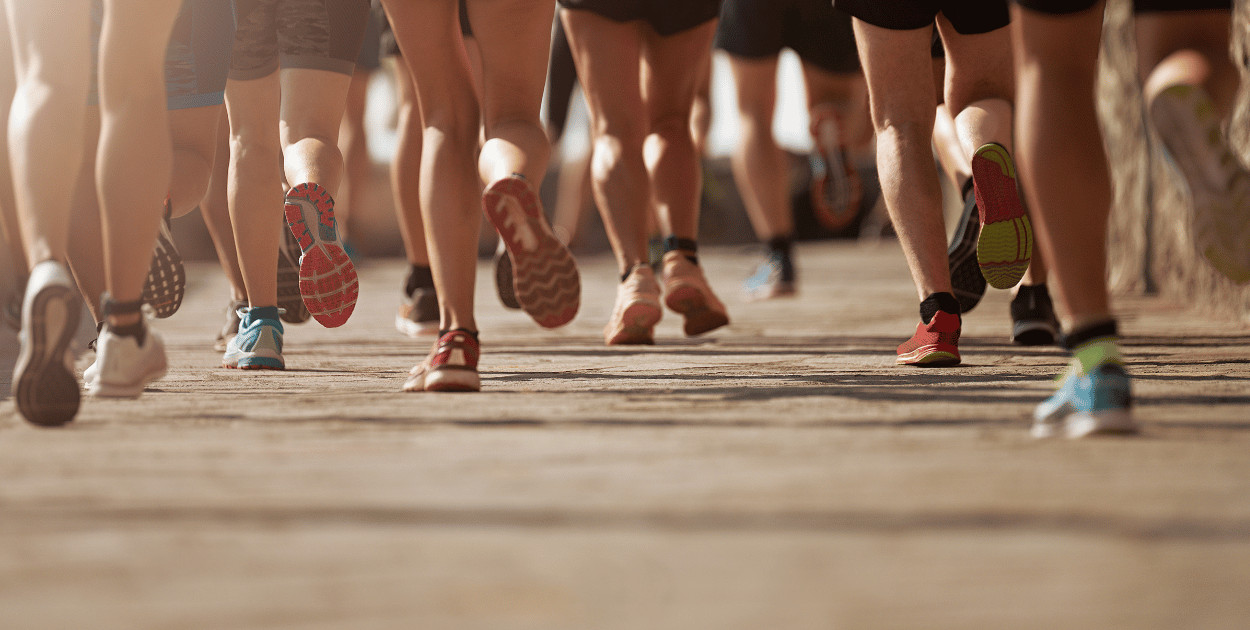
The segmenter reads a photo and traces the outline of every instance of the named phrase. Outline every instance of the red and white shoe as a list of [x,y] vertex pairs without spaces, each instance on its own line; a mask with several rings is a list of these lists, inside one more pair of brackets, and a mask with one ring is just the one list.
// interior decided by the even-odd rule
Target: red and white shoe
[[359,285],[356,271],[337,234],[333,199],[323,187],[314,183],[302,183],[290,189],[286,196],[285,213],[287,225],[298,241],[302,250],[299,267],[300,291],[304,304],[315,319],[325,327],[331,328],[343,325],[351,315],[358,297]]
[[477,368],[480,355],[480,348],[476,339],[470,334],[461,330],[452,330],[441,336],[426,359],[412,369],[403,389],[410,392],[425,391],[448,392],[480,391],[480,378]]
[[482,196],[483,210],[499,234],[511,260],[514,294],[522,309],[540,325],[547,328],[559,327],[572,320],[580,305],[580,276],[573,256],[562,242],[555,237],[542,211],[540,200],[525,178],[519,175],[512,175],[488,185]]

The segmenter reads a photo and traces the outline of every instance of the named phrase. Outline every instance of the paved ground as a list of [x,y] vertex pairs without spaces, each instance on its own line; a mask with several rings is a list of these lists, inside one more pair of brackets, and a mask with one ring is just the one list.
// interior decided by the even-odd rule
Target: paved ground
[[484,334],[482,394],[401,394],[404,374],[428,348],[393,333],[392,319],[403,268],[396,262],[373,262],[362,269],[362,303],[348,326],[332,331],[306,326],[288,328],[288,372],[254,374],[219,369],[210,345],[224,306],[223,279],[207,265],[191,269],[194,285],[182,312],[159,325],[171,347],[172,373],[138,401],[87,401],[72,428],[36,431],[15,417],[7,400],[0,423],[0,628],[322,628],[747,629],[774,628],[1246,628],[1250,619],[1250,330],[1147,299],[1120,300],[1145,433],[1138,438],[1075,443],[1030,441],[1026,417],[1063,361],[1055,349],[1019,350],[1007,344],[1007,296],[994,293],[966,319],[965,366],[940,371],[897,368],[891,351],[915,327],[915,300],[896,246],[814,245],[800,250],[804,294],[798,299],[748,306],[731,293],[754,259],[738,250],[712,250],[703,256],[732,308],[733,327],[703,340],[683,339],[677,316],[667,316],[654,349],[606,349],[599,331],[610,310],[613,272],[607,259],[585,260],[583,314],[568,328],[549,333],[497,305],[485,266],[478,291]]

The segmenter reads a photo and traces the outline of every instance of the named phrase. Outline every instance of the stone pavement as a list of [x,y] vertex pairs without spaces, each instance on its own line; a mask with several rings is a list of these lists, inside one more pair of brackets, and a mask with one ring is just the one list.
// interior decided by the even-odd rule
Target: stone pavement
[[170,344],[171,373],[137,401],[86,401],[76,423],[63,430],[36,430],[18,419],[6,399],[0,425],[0,629],[395,628],[552,629],[1105,628],[1246,628],[1250,612],[1250,330],[1153,299],[1119,299],[1144,434],[1132,439],[1036,442],[1027,438],[1028,414],[1064,361],[1056,349],[1015,349],[1008,342],[1007,294],[994,292],[965,320],[964,366],[938,371],[895,367],[892,349],[915,329],[915,298],[898,247],[890,244],[813,244],[798,249],[803,294],[792,300],[747,305],[733,292],[756,260],[744,250],[712,249],[702,255],[735,320],[729,329],[695,341],[680,337],[679,318],[667,313],[654,348],[605,349],[599,332],[611,309],[614,269],[607,258],[583,259],[583,313],[567,328],[548,332],[498,305],[485,263],[477,287],[484,349],[481,394],[404,394],[404,375],[429,347],[397,335],[391,325],[404,268],[399,261],[371,261],[361,269],[362,303],[343,329],[288,326],[285,373],[243,373],[221,369],[210,346],[225,304],[224,279],[208,264],[191,268],[192,289],[180,314],[156,324]]

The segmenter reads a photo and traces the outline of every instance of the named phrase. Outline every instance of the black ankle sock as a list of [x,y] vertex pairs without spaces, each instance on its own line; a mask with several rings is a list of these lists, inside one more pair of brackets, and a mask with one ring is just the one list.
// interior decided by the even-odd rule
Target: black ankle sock
[[792,251],[793,236],[777,236],[768,240],[767,245],[770,253],[778,253],[789,259]]
[[279,308],[276,306],[271,306],[269,307],[252,307],[247,312],[251,320],[262,319],[278,319],[280,315]]
[[966,200],[973,191],[974,187],[973,179],[970,176],[963,184],[961,187],[961,197]]
[[932,294],[925,298],[920,304],[920,313],[923,323],[928,324],[939,310],[951,314],[960,315],[960,309],[958,301],[951,293],[942,292]]
[[453,332],[459,332],[464,333],[472,337],[475,341],[479,341],[478,335],[479,335],[478,331],[471,331],[467,329],[457,328],[458,329],[444,330],[440,330],[438,334],[440,339],[447,334]]
[[[101,311],[107,323],[107,317],[114,315],[140,314],[142,309],[143,301],[139,300],[128,302],[121,302],[115,301],[106,293],[101,299],[102,305]],[[135,339],[142,346],[146,338],[146,327],[141,315],[139,319],[135,324],[120,326],[104,325],[114,334],[120,336],[128,336]]]
[[679,251],[693,264],[698,264],[697,249],[698,249],[697,240],[682,238],[673,235],[666,238],[664,244],[664,252]]
[[1065,349],[1072,350],[1094,339],[1102,337],[1113,337],[1118,335],[1117,322],[1113,319],[1078,328],[1064,335],[1061,343]]
[[433,288],[432,269],[428,266],[410,265],[410,270],[405,285],[405,292],[408,297],[412,297],[416,290],[422,288]]
[[115,335],[134,338],[141,347],[145,343],[147,329],[142,320],[133,324],[122,326],[108,326],[109,331]]

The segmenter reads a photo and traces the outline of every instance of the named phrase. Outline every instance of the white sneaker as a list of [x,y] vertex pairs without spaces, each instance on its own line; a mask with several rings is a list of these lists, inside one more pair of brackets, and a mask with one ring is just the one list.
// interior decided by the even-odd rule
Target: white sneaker
[[88,385],[90,395],[100,397],[135,398],[141,395],[146,385],[164,376],[167,370],[167,363],[163,341],[155,330],[148,328],[142,346],[135,337],[115,335],[107,324],[100,335],[97,345],[96,376]]
[[70,346],[76,330],[81,307],[81,299],[64,265],[53,261],[44,261],[35,266],[29,277],[22,308],[21,351],[15,367],[12,389],[17,408],[23,417],[34,424],[45,426],[60,426],[72,420],[79,407],[80,389],[74,374]]

